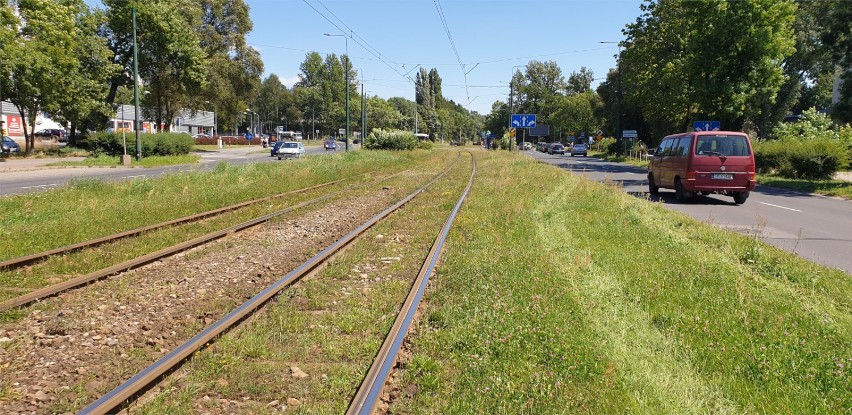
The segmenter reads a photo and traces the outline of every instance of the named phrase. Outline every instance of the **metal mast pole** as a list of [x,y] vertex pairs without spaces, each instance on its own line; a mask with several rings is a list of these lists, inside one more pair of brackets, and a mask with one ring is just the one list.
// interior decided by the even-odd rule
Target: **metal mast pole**
[[138,49],[136,23],[136,10],[135,5],[132,8],[132,29],[133,51],[133,65],[134,77],[133,81],[134,91],[135,119],[134,127],[136,143],[136,160],[140,161],[142,157],[142,150],[140,134],[139,98],[138,83]]

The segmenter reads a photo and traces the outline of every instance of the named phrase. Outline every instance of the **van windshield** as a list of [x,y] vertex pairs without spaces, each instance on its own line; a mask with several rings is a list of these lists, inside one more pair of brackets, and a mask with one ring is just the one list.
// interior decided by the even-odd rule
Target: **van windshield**
[[742,135],[703,135],[698,136],[695,151],[695,155],[750,156],[750,150],[746,137]]

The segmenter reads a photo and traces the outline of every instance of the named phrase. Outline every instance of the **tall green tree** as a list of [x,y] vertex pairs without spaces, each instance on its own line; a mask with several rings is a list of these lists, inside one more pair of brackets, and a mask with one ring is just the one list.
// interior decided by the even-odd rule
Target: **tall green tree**
[[196,28],[200,26],[203,11],[199,2],[188,0],[141,0],[130,2],[123,0],[105,0],[108,22],[104,32],[115,55],[115,62],[123,68],[122,76],[113,79],[107,101],[111,105],[119,85],[133,86],[132,70],[133,66],[131,8],[137,7],[137,42],[139,50],[139,81],[150,94],[143,96],[143,113],[168,129],[177,112],[195,101],[195,97],[207,84],[207,73],[204,61],[205,57]]
[[687,130],[696,119],[721,120],[724,129],[741,129],[746,122],[753,122],[761,117],[764,103],[773,101],[784,80],[781,62],[794,51],[793,29],[795,5],[791,0],[744,0],[733,2],[717,0],[679,0],[657,1],[651,0],[642,5],[643,14],[625,29],[625,49],[621,56],[626,98],[641,108],[658,133]]
[[226,127],[234,126],[242,117],[245,110],[254,99],[260,84],[260,80],[264,66],[258,51],[246,44],[246,37],[253,28],[252,21],[249,16],[249,8],[244,0],[200,0],[201,20],[198,31],[200,45],[205,54],[204,61],[207,83],[200,93],[194,96],[193,108],[208,108],[217,112],[217,123]]
[[569,76],[567,82],[566,91],[568,95],[581,94],[591,91],[591,85],[594,80],[594,75],[593,71],[583,66],[580,68],[579,72],[572,72]]
[[840,69],[841,78],[840,93],[840,100],[835,107],[835,118],[845,122],[852,122],[852,32],[849,28],[852,21],[852,2],[841,0],[829,0],[824,2],[825,6],[822,10],[824,22],[824,27],[821,39],[830,49]]
[[[75,86],[79,84],[80,62],[75,53],[80,46],[81,41],[77,28],[77,15],[86,7],[81,0],[60,2],[49,0],[18,0],[16,10],[13,3],[0,9],[0,15],[3,25],[0,29],[0,39],[5,38],[1,48],[3,64],[0,68],[0,96],[11,101],[22,115],[25,134],[25,151],[32,152],[34,148],[34,140],[30,126],[34,125],[38,113],[45,109],[56,109],[63,100],[63,86]],[[17,12],[20,19],[16,18],[12,12]]]
[[596,115],[596,109],[602,105],[600,99],[594,91],[587,91],[587,92],[559,97],[555,105],[556,110],[553,116],[554,122],[554,128],[567,133],[579,134],[581,132],[585,132],[591,136],[601,129],[601,121]]
[[537,114],[539,118],[539,124],[543,124],[552,122],[551,116],[554,111],[554,105],[557,97],[565,90],[565,80],[560,67],[553,61],[542,62],[534,60],[527,63],[525,73],[526,81],[521,90],[524,99],[521,103],[520,107],[523,112],[528,113]]

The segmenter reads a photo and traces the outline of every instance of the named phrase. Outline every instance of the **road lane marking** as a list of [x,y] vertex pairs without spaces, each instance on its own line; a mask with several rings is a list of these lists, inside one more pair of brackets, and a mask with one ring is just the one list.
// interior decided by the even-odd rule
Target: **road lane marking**
[[51,187],[58,186],[58,184],[47,184],[43,185],[36,185],[32,186],[20,187],[20,189],[27,189],[38,188]]
[[145,175],[133,175],[129,176],[124,176],[123,178],[127,179],[138,178],[144,178],[147,176]]
[[796,209],[782,206],[764,202],[757,202],[759,203],[770,206],[779,208],[793,211],[797,212],[801,212],[801,210]]

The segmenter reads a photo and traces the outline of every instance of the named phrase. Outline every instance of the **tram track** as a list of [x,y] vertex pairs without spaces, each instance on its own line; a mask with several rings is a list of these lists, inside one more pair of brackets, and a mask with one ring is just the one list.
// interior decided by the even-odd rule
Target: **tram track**
[[[95,281],[122,273],[218,239],[226,236],[258,225],[291,212],[319,203],[340,195],[353,189],[344,188],[271,213],[236,224],[138,257],[58,283],[0,302],[0,312],[6,311],[48,298],[68,290],[80,287]],[[294,194],[302,193],[342,182],[343,179],[249,201],[181,218],[107,236],[6,261],[0,265],[1,270],[3,266],[12,267],[19,267],[53,255],[58,255],[107,243],[143,234],[157,229],[194,222],[252,205]],[[384,177],[377,181],[387,180],[405,172],[403,171]]]
[[[407,204],[447,174],[458,163],[458,158],[447,169],[420,188],[368,220],[309,259],[250,299],[220,319],[203,330],[195,336],[82,410],[79,414],[100,414],[111,413],[121,408],[134,398],[143,392],[164,375],[172,371],[194,353],[206,346],[223,333],[230,330],[258,310],[281,291],[306,276],[314,273],[339,253],[354,244],[362,234]],[[440,243],[436,242],[421,272],[432,272],[451,221],[449,219],[440,233]],[[417,278],[422,283],[413,286],[421,296],[425,283],[424,278]],[[469,190],[475,171],[475,163],[474,170],[464,194]],[[405,301],[411,307],[416,308],[416,301]],[[462,199],[453,211],[451,218],[455,216]],[[374,381],[380,379],[375,376]]]
[[[302,209],[298,216],[280,220],[175,255],[115,278],[93,283],[84,290],[72,290],[22,314],[9,314],[14,318],[0,325],[0,339],[5,342],[0,349],[0,412],[49,413],[65,413],[77,410],[99,390],[103,393],[102,384],[122,375],[130,365],[142,367],[173,349],[182,341],[193,336],[199,323],[208,324],[222,316],[278,277],[278,272],[292,269],[314,252],[355,227],[380,209],[426,181],[435,173],[458,161],[458,156],[423,170],[410,169],[370,182],[371,189],[358,190],[350,186],[351,194],[331,200],[320,208]],[[259,246],[274,247],[290,254],[282,257],[270,251],[257,255]],[[346,214],[327,216],[345,210]]]

